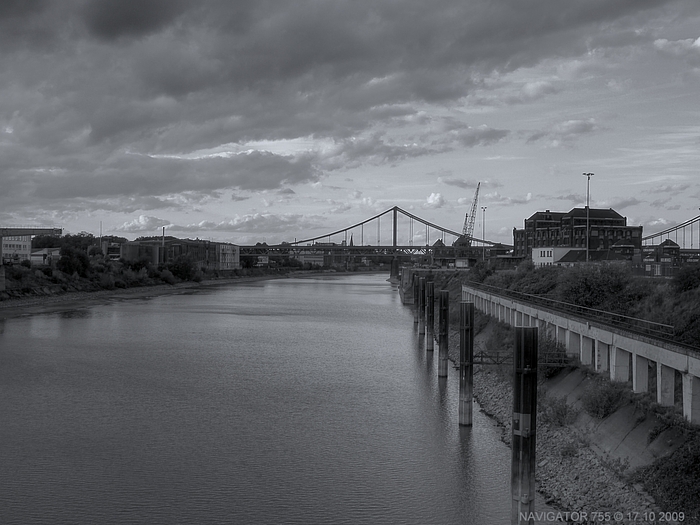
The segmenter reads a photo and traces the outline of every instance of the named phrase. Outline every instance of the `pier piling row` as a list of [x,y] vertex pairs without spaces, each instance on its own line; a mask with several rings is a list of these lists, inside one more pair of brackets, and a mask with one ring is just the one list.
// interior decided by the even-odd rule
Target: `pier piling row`
[[449,290],[441,290],[439,297],[439,340],[438,369],[438,377],[447,377],[448,373],[448,351],[449,329]]
[[435,307],[434,284],[433,280],[426,283],[426,327],[427,325],[426,334],[426,351],[434,351],[434,311]]

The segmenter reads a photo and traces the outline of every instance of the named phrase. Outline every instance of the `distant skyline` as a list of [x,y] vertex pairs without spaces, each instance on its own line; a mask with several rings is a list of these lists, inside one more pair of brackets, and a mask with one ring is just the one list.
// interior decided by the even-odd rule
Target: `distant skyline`
[[[240,244],[289,241],[342,229],[396,205],[435,224],[460,232],[479,180],[482,186],[474,235],[511,244],[513,228],[522,228],[524,218],[540,210],[567,211],[586,202],[586,172],[592,172],[590,207],[614,209],[650,234],[699,215],[700,200],[700,4],[697,0],[459,1],[296,0],[292,2],[148,0],[6,0],[0,7],[0,225],[55,225],[70,233],[98,232],[130,238],[161,234],[215,239]],[[425,243],[425,231],[414,231],[414,243]],[[487,206],[484,226],[481,206]]]

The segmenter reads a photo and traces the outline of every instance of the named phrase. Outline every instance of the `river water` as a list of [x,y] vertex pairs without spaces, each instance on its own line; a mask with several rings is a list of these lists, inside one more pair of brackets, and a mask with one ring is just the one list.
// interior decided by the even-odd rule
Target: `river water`
[[98,306],[66,312],[8,319],[0,328],[0,524],[224,524],[506,524],[510,518],[510,451],[499,439],[500,432],[486,416],[475,410],[473,428],[458,427],[458,377],[452,368],[448,380],[437,380],[437,355],[427,354],[415,331],[410,308],[402,305],[395,286],[386,282],[386,274],[363,274],[260,281],[145,299],[124,299]]

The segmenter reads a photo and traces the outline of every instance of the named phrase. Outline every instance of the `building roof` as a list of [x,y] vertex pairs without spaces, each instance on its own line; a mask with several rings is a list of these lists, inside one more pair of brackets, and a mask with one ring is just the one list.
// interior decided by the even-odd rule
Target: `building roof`
[[[609,250],[596,250],[592,251],[589,251],[588,260],[591,261],[622,261],[627,260],[627,257]],[[571,249],[567,253],[555,262],[560,263],[573,263],[586,262],[586,250],[580,250]]]
[[555,220],[559,220],[568,213],[566,212],[553,212],[549,210],[543,211],[538,211],[534,213],[529,217],[525,220],[532,220],[542,215],[551,215],[553,221]]
[[606,209],[602,209],[590,208],[587,214],[585,206],[582,208],[574,208],[564,215],[575,217],[585,217],[588,215],[590,218],[594,218],[598,219],[605,218],[622,219],[626,218],[611,208]]

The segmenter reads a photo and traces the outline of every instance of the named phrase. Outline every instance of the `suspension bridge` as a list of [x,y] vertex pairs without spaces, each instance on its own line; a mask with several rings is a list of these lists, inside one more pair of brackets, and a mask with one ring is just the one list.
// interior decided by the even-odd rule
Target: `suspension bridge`
[[362,221],[326,234],[276,245],[241,246],[241,255],[259,255],[280,256],[303,252],[324,252],[332,254],[341,253],[351,256],[369,257],[380,256],[405,256],[434,254],[438,252],[445,254],[456,249],[461,251],[464,257],[473,252],[481,254],[485,247],[497,247],[508,251],[512,246],[488,240],[471,237],[467,242],[463,233],[438,225],[395,206]]

